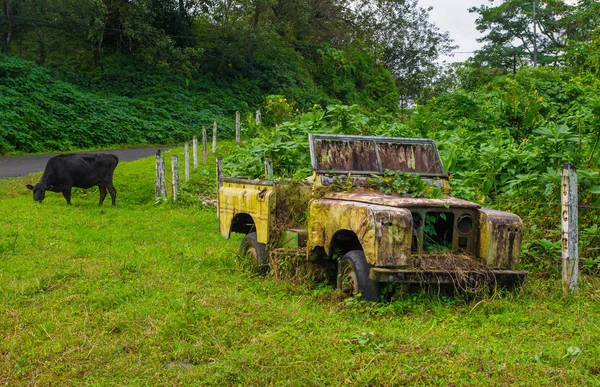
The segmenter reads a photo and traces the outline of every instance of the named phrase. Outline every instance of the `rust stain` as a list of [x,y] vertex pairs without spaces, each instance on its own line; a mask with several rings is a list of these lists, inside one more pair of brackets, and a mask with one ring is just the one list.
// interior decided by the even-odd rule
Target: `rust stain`
[[328,140],[326,141],[318,141],[316,145],[317,153],[317,157],[320,162],[321,169],[330,170],[351,171],[378,171],[379,167],[377,157],[375,150],[375,143],[372,141],[365,141],[357,140],[353,141],[335,140]]
[[441,174],[444,172],[437,156],[437,153],[431,144],[409,144],[387,143],[380,143],[378,149],[383,169],[387,169],[413,173],[430,173]]
[[372,265],[378,266],[405,265],[409,259],[412,233],[411,229],[412,219],[410,211],[355,202],[342,202],[334,200],[316,199],[311,203],[310,210],[311,216],[308,223],[308,239],[307,246],[308,252],[319,246],[323,246],[327,254],[331,254],[330,248],[332,240],[337,232],[341,230],[352,231],[358,238],[364,251],[366,260]]
[[443,199],[415,198],[396,195],[385,195],[378,191],[372,191],[362,188],[358,188],[351,192],[328,192],[324,194],[324,198],[343,200],[349,200],[366,203],[402,208],[420,207],[441,208],[446,208],[450,207],[457,208],[472,208],[477,209],[482,207],[475,203],[447,196]]
[[388,142],[372,138],[359,139],[355,138],[328,138],[323,140],[319,139],[315,141],[315,154],[317,162],[317,169],[324,171],[339,172],[357,171],[366,172],[382,172],[387,169],[412,173],[445,175],[435,144],[429,142],[417,143]]
[[308,224],[308,235],[307,248],[309,252],[316,247],[323,246],[329,256],[331,242],[337,231],[346,230],[354,232],[363,244],[363,248],[367,262],[373,262],[376,260],[375,249],[375,230],[372,213],[370,213],[368,206],[354,203],[342,203],[335,201],[317,199],[311,203],[309,211],[311,215]]
[[521,219],[516,215],[509,213],[483,208],[479,212],[480,237],[479,244],[479,256],[485,259],[488,268],[509,269],[515,268],[520,253],[523,233],[523,227]]
[[373,208],[377,233],[376,244],[375,249],[377,253],[376,266],[407,266],[411,257],[412,229],[412,216],[409,210],[401,209],[397,209],[381,208],[378,206],[374,210]]

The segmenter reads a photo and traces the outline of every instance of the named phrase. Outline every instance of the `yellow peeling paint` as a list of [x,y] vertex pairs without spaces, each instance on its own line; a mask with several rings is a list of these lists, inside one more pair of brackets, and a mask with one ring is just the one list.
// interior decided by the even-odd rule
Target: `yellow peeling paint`
[[225,238],[229,238],[233,220],[237,215],[244,214],[251,216],[255,224],[258,242],[268,244],[269,237],[269,233],[273,220],[273,214],[275,206],[275,187],[272,185],[261,185],[250,181],[246,183],[224,181],[219,193],[219,202],[220,232]]
[[376,235],[376,249],[378,256],[375,265],[379,266],[394,267],[408,267],[411,256],[412,232],[412,215],[408,209],[383,207],[372,209],[375,213]]
[[376,266],[384,266],[405,265],[410,257],[412,217],[409,210],[404,209],[387,207],[357,202],[346,202],[337,200],[317,199],[311,203],[308,227],[308,240],[307,247],[308,251],[320,246],[324,248],[328,255],[332,253],[330,250],[332,242],[337,232],[345,230],[353,232],[357,237],[363,249],[367,263]]
[[330,245],[335,233],[342,230],[346,230],[354,232],[363,244],[362,246],[368,262],[373,262],[375,258],[375,230],[373,216],[369,210],[369,206],[360,203],[344,202],[332,200],[316,200],[311,203],[309,211],[311,215],[308,224],[308,241],[307,246],[309,251],[318,246],[323,246],[327,254],[330,254]]
[[479,210],[479,257],[486,259],[486,266],[491,269],[515,269],[520,254],[523,232],[523,227],[521,219],[516,215],[489,209],[483,208]]

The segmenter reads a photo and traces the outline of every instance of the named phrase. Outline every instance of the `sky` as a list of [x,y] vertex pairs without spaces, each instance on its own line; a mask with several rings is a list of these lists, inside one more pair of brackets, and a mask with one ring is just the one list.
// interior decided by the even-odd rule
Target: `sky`
[[475,40],[482,35],[475,29],[475,21],[477,14],[468,13],[469,8],[491,3],[487,0],[418,0],[420,6],[424,7],[433,6],[433,10],[430,11],[430,20],[443,31],[448,31],[451,37],[459,47],[455,52],[454,57],[443,57],[439,59],[451,62],[464,61],[474,54],[469,53],[483,46]]

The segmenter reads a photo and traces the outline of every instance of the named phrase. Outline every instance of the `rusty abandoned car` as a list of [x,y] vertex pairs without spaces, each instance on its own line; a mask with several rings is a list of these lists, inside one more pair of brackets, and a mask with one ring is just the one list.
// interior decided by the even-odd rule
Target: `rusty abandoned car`
[[[528,273],[516,269],[521,247],[523,224],[519,217],[510,213],[484,208],[478,204],[452,197],[448,174],[443,167],[435,142],[425,139],[310,134],[309,141],[313,172],[311,182],[297,183],[273,180],[256,180],[218,176],[218,209],[221,233],[226,239],[234,232],[246,234],[240,246],[240,252],[253,258],[258,272],[264,273],[268,270],[269,254],[295,252],[305,255],[307,261],[317,263],[333,273],[339,289],[348,294],[360,294],[364,300],[379,301],[382,283],[419,284],[448,284],[468,287],[483,284],[506,287],[520,286]],[[438,192],[435,198],[381,188],[387,184],[416,177],[421,185]]]

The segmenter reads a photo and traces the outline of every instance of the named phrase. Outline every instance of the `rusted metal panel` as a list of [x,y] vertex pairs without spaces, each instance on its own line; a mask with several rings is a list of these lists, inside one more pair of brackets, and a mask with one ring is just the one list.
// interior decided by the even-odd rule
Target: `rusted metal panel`
[[281,231],[279,238],[279,243],[276,245],[280,248],[299,248],[306,247],[307,235],[307,231],[303,229],[289,229]]
[[310,210],[311,215],[308,225],[308,252],[321,245],[329,256],[332,252],[330,250],[331,242],[337,232],[341,230],[352,231],[358,238],[364,251],[366,260],[372,265],[378,266],[405,265],[410,258],[410,250],[412,233],[411,226],[412,219],[409,211],[405,209],[398,209],[355,202],[342,202],[334,200],[318,199],[311,203]]
[[326,141],[317,141],[315,145],[316,155],[318,162],[318,169],[330,171],[368,171],[377,172],[381,169],[380,164],[377,158],[376,147],[374,141],[364,141],[356,140],[352,141],[331,139]]
[[364,189],[356,189],[351,192],[326,192],[323,196],[324,198],[342,200],[346,200],[402,208],[424,207],[435,208],[470,208],[477,209],[482,207],[478,204],[464,200],[455,198],[448,196],[442,199],[417,198],[407,197],[402,197],[398,195],[387,195],[377,191],[372,191]]
[[313,169],[320,173],[343,174],[351,173],[356,174],[381,174],[387,169],[419,174],[425,176],[448,176],[442,164],[436,145],[432,140],[424,139],[358,136],[326,135],[311,134],[309,137]]
[[326,253],[330,255],[331,242],[335,234],[341,230],[348,230],[354,232],[362,244],[363,249],[367,262],[373,264],[376,258],[375,245],[375,237],[376,233],[373,213],[369,210],[369,205],[360,203],[342,202],[329,200],[317,199],[311,203],[309,210],[311,215],[308,224],[308,232],[307,251],[311,251],[316,247],[322,246]]
[[408,284],[448,284],[467,289],[479,288],[483,286],[497,286],[507,288],[511,288],[522,285],[527,275],[527,271],[509,270],[491,270],[487,269],[463,271],[457,270],[452,271],[444,270],[411,270],[380,268],[371,268],[369,276],[372,280],[380,282],[394,282]]
[[378,151],[383,169],[431,175],[429,174],[441,175],[445,173],[434,144],[430,143],[419,143],[413,144],[380,142],[378,145]]
[[403,267],[408,265],[411,258],[412,230],[412,217],[410,211],[405,209],[387,208],[378,206],[373,208],[376,230],[376,244],[375,248],[377,257],[374,263],[375,266],[394,266]]
[[241,214],[246,214],[252,217],[256,230],[258,242],[268,244],[269,234],[273,220],[272,213],[274,213],[275,203],[275,186],[272,184],[261,184],[264,182],[240,179],[223,179],[222,186],[219,190],[219,202],[220,232],[226,238],[230,237],[232,223],[235,217]]
[[487,267],[493,269],[515,269],[520,254],[523,232],[523,225],[521,219],[516,215],[500,211],[484,208],[479,209],[479,256],[486,260]]

